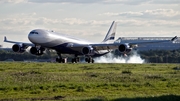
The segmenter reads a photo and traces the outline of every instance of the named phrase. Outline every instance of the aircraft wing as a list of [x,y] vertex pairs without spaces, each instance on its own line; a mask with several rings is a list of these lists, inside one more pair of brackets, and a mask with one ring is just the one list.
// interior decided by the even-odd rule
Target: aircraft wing
[[120,44],[114,43],[107,44],[105,43],[101,43],[99,44],[92,44],[92,48],[93,46],[94,50],[98,50],[96,51],[101,50],[110,50],[108,51],[115,49],[117,49],[119,45]]
[[26,43],[22,42],[12,41],[7,40],[6,35],[4,38],[4,42],[10,43],[21,44],[25,45],[26,46],[33,46],[34,48],[35,45],[31,43]]
[[176,36],[174,37],[170,40],[155,40],[143,41],[135,42],[123,43],[119,43],[105,44],[92,44],[93,47],[96,47],[94,48],[98,50],[101,49],[117,49],[118,46],[122,44],[124,44],[128,45],[133,48],[133,46],[135,46],[145,44],[151,44],[155,43],[153,44],[157,43],[170,42],[176,41],[175,40],[179,37]]
[[112,51],[110,50],[118,49],[119,45],[122,45],[123,44],[128,46],[128,48],[133,48],[137,46],[137,45],[144,44],[150,44],[155,43],[153,44],[157,43],[168,42],[175,41],[177,38],[177,36],[174,37],[170,40],[156,40],[158,41],[154,40],[146,41],[142,42],[141,40],[141,42],[137,42],[123,43],[106,43],[92,44],[81,44],[70,46],[72,49],[75,48],[81,48],[90,46],[91,47],[96,51],[103,50],[107,50]]
[[151,40],[147,41],[133,42],[129,43],[129,45],[134,45],[141,44],[145,44],[158,43],[169,42],[173,41],[172,42],[176,40],[177,38],[177,36],[174,37],[170,40]]

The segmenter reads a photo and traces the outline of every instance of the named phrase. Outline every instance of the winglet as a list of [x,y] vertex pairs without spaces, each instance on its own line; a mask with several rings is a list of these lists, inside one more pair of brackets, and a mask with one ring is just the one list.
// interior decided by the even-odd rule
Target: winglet
[[172,38],[171,41],[175,41],[178,37],[176,36]]
[[4,42],[8,41],[7,40],[6,35],[4,38]]

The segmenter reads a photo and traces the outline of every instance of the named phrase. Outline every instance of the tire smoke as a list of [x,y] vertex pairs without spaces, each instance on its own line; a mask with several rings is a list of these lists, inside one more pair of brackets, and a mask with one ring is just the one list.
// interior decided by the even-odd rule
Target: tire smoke
[[129,56],[125,57],[121,56],[116,56],[112,53],[108,53],[107,55],[99,57],[94,59],[96,63],[141,63],[139,64],[145,63],[145,60],[141,58],[139,54],[136,53],[138,52],[133,51],[133,54]]

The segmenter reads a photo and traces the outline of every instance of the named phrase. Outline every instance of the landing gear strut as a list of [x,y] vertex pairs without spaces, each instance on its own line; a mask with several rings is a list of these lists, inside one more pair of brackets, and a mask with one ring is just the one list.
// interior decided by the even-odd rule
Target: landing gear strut
[[[61,63],[66,63],[67,59],[66,61],[66,58],[62,58],[61,54],[60,53],[56,53],[58,54],[58,58],[56,58],[56,62]],[[77,56],[76,53],[74,58],[72,58],[71,62],[74,63],[78,63],[80,61],[80,57],[79,59],[78,54]],[[90,63],[94,63],[94,59],[90,56],[89,56],[85,58],[85,62]]]
[[85,58],[85,62],[92,63],[94,63],[94,61],[92,57],[87,57],[89,58]]
[[56,62],[61,63],[66,63],[66,59],[64,58],[65,59],[62,58],[60,53],[56,53],[58,54],[58,58],[56,58]]
[[80,60],[78,56],[76,55],[75,54],[75,58],[72,59],[72,63],[78,63]]

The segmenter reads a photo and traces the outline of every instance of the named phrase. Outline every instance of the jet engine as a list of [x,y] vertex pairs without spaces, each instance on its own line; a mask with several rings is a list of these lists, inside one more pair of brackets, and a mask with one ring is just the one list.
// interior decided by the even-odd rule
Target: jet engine
[[25,52],[25,51],[27,47],[22,44],[15,44],[12,46],[12,50],[15,52],[17,52],[21,53]]
[[86,47],[83,47],[82,50],[82,54],[87,55],[93,55],[94,53],[94,49],[90,46]]
[[35,47],[31,47],[30,52],[31,54],[38,55],[42,55],[44,53],[45,49],[46,48],[40,47],[39,49]]
[[132,49],[128,44],[123,44],[119,45],[118,49],[120,52],[125,54],[130,52]]

